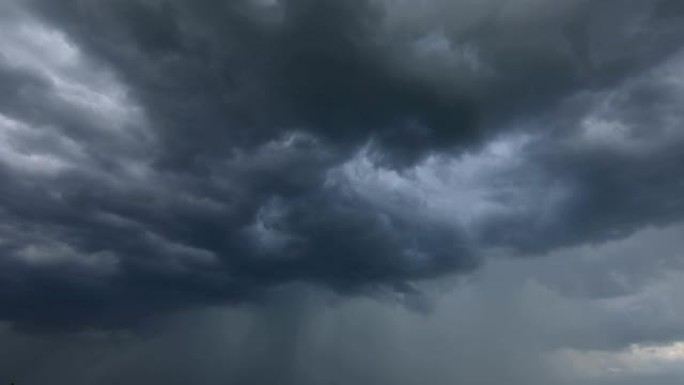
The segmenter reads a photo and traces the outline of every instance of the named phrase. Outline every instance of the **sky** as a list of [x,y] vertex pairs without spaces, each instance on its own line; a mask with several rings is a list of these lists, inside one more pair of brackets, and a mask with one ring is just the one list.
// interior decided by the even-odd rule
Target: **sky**
[[684,2],[669,0],[0,0],[0,384],[35,385],[49,383],[89,384],[438,385],[566,385],[672,385],[684,382],[684,73]]

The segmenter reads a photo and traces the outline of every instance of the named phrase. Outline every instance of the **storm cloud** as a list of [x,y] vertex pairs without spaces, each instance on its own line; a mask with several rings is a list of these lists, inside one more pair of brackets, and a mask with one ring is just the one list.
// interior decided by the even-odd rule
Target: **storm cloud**
[[684,214],[683,60],[684,10],[676,1],[479,1],[322,0],[152,1],[35,0],[0,4],[0,317],[24,329],[128,328],[163,313],[212,305],[260,302],[280,285],[304,282],[345,294],[396,293],[414,297],[416,282],[453,274],[468,275],[491,256],[532,256],[624,238],[640,230],[677,223]]

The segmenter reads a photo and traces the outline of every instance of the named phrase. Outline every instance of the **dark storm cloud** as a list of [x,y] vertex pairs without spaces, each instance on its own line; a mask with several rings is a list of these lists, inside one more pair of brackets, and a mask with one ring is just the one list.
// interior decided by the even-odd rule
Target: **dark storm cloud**
[[[25,5],[3,5],[0,69],[0,176],[4,182],[0,187],[0,317],[24,326],[67,327],[128,325],[160,312],[195,305],[258,299],[269,287],[292,281],[314,282],[344,292],[361,292],[381,286],[412,293],[406,282],[476,268],[484,251],[497,247],[521,253],[623,236],[647,224],[667,223],[681,218],[681,117],[675,107],[683,98],[676,82],[664,81],[684,31],[678,11],[670,2],[564,1],[532,8],[525,2],[485,1],[478,5],[433,0],[422,8],[401,1],[141,1],[33,0]],[[490,143],[506,145],[519,132],[536,138],[517,148],[499,165],[499,150],[486,151]],[[617,123],[618,136],[606,140],[624,147],[602,147],[601,136]],[[429,171],[441,156],[446,164]],[[440,177],[457,181],[439,185]]]
[[[678,75],[671,71],[681,65],[681,56],[659,68],[604,92],[582,94],[567,101],[558,113],[533,124],[544,126],[554,132],[531,142],[525,150],[530,164],[543,165],[540,178],[550,190],[555,183],[563,184],[568,191],[560,219],[552,222],[539,220],[544,216],[540,209],[531,211],[536,219],[523,216],[516,218],[521,227],[518,233],[509,229],[511,223],[502,222],[494,225],[491,235],[502,240],[489,240],[532,250],[545,249],[585,242],[601,243],[607,240],[622,238],[641,228],[651,225],[659,226],[680,220],[684,211],[684,175],[680,172],[684,161],[681,150],[684,140],[681,132],[684,117],[679,106],[684,97]],[[524,173],[533,169],[527,165],[510,178],[515,181],[525,180]]]
[[393,72],[383,61],[381,36],[375,34],[381,10],[366,1],[291,1],[269,5],[248,1],[226,2],[205,0],[191,4],[176,2],[111,2],[104,4],[76,2],[45,2],[46,13],[64,23],[88,50],[114,66],[117,73],[134,86],[134,91],[155,121],[169,147],[169,157],[184,163],[197,152],[220,153],[228,147],[263,143],[287,130],[302,129],[344,147],[356,146],[372,137],[400,152],[421,152],[434,146],[448,145],[474,134],[477,111],[461,96],[448,97],[415,79]]
[[[440,1],[432,2],[432,7],[447,14],[440,19],[433,16],[420,23],[419,7],[404,6],[409,22],[394,22],[390,10],[400,8],[392,2],[295,0],[278,2],[204,0],[190,4],[172,1],[79,2],[67,1],[39,2],[39,9],[90,53],[109,64],[130,85],[169,145],[167,157],[188,163],[195,153],[221,152],[232,146],[262,143],[288,130],[301,129],[342,146],[355,146],[372,139],[396,157],[412,159],[430,150],[462,145],[483,134],[482,120],[521,109],[536,109],[579,88],[607,86],[671,53],[681,35],[676,20],[662,19],[651,4],[611,2],[593,6],[570,1],[544,7],[549,15],[538,15],[522,6],[490,1],[476,7],[452,6]],[[474,21],[449,22],[457,13],[473,13]],[[426,77],[436,70],[438,78],[427,82]],[[456,61],[441,68],[439,62]]]

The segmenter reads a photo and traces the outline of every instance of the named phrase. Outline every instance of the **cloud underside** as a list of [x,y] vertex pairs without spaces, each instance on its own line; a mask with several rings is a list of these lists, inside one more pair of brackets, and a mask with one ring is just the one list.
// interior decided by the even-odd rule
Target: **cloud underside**
[[684,9],[677,1],[555,1],[410,2],[397,0],[151,1],[33,0],[22,4],[0,4],[0,200],[0,317],[25,327],[69,328],[130,326],[162,312],[209,304],[257,301],[274,286],[304,281],[349,294],[388,289],[411,294],[411,282],[451,274],[467,274],[490,255],[531,256],[624,238],[638,230],[680,222],[684,213],[683,132],[684,75],[681,49]]

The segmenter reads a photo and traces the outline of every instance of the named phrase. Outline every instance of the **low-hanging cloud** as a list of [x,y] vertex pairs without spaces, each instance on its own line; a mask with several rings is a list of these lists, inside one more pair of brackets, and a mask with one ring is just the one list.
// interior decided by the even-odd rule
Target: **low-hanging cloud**
[[0,30],[0,255],[0,317],[26,327],[80,328],[131,325],[162,312],[201,305],[256,300],[274,286],[298,280],[352,293],[382,287],[411,293],[411,281],[474,270],[491,253],[528,254],[623,237],[643,227],[679,221],[684,213],[681,136],[683,88],[681,66],[682,10],[672,1],[606,1],[599,5],[583,1],[521,1],[447,2],[297,0],[281,1],[143,1],[35,0],[20,4],[3,4]]

